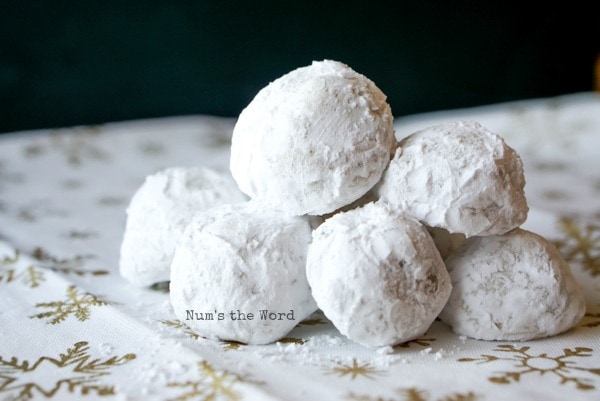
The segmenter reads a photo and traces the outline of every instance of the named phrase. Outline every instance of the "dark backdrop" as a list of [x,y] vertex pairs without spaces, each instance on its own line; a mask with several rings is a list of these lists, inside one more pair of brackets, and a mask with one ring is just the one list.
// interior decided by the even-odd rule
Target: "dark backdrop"
[[0,132],[153,117],[192,114],[236,116],[263,85],[289,71],[324,57],[341,61],[372,79],[386,93],[395,116],[434,110],[480,105],[525,98],[549,96],[592,89],[593,64],[600,36],[590,1],[586,7],[569,1],[537,8],[510,7],[506,1],[399,1],[395,2],[361,1],[186,1],[3,1],[0,16]]

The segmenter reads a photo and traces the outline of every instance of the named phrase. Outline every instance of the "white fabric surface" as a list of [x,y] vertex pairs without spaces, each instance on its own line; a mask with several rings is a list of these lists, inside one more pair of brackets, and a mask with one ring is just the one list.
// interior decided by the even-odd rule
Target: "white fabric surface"
[[557,337],[520,343],[477,341],[458,336],[438,320],[422,338],[396,347],[366,348],[343,338],[319,312],[293,330],[283,342],[263,346],[249,346],[201,339],[175,318],[166,289],[138,289],[128,284],[118,273],[118,253],[125,223],[125,207],[145,176],[168,166],[203,165],[224,171],[228,169],[230,137],[235,120],[205,116],[170,118],[0,135],[0,400],[56,399],[177,400],[437,400],[600,400],[600,94],[579,94],[412,116],[395,120],[398,138],[439,122],[472,118],[501,136],[520,153],[525,166],[526,192],[531,210],[524,227],[556,242],[585,291],[588,311],[577,327]]

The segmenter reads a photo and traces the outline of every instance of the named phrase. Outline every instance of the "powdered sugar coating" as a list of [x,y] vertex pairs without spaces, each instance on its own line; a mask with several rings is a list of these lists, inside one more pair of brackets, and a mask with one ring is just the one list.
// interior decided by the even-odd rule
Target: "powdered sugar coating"
[[[176,250],[171,269],[170,295],[171,303],[178,318],[202,337],[219,340],[230,340],[253,344],[263,344],[275,341],[283,337],[298,323],[317,309],[310,292],[305,273],[306,255],[312,229],[307,218],[290,216],[278,211],[260,208],[254,201],[242,204],[218,206],[196,215],[182,236]],[[224,320],[201,320],[189,319],[188,310],[199,312],[224,313]],[[260,310],[288,314],[292,311],[294,320],[260,320]],[[238,311],[244,314],[253,313],[254,320],[233,320],[228,313]]]
[[399,143],[399,147],[376,191],[381,199],[410,214],[428,226],[445,228],[452,233],[461,233],[467,236],[502,234],[521,225],[526,220],[528,208],[524,192],[525,181],[521,159],[515,151],[507,145],[501,137],[488,131],[477,122],[469,121],[460,121],[433,126],[408,136]]
[[133,284],[142,287],[169,280],[171,263],[176,243],[195,213],[223,203],[242,202],[247,199],[239,190],[231,177],[227,174],[206,168],[194,167],[172,167],[160,171],[147,177],[142,185],[133,196],[127,209],[127,220],[123,240],[121,245],[119,266],[121,275]]
[[451,326],[456,333],[478,339],[491,340],[526,340],[556,335],[574,326],[584,315],[586,307],[582,290],[572,274],[568,265],[553,245],[541,236],[518,228],[504,235],[470,238],[445,260],[452,279],[453,290],[449,300],[439,318]]
[[338,214],[327,220],[313,232],[313,241],[308,251],[307,275],[316,303],[342,334],[359,343],[369,346],[381,346],[392,345],[416,338],[427,330],[445,304],[451,291],[450,279],[439,253],[425,227],[414,219],[379,203],[371,203],[359,208]]
[[230,164],[232,175],[243,192],[271,207],[293,215],[320,215],[329,213],[353,202],[369,191],[381,178],[396,145],[393,127],[393,117],[385,96],[372,81],[340,62],[325,60],[289,72],[263,88],[240,114],[233,133]]

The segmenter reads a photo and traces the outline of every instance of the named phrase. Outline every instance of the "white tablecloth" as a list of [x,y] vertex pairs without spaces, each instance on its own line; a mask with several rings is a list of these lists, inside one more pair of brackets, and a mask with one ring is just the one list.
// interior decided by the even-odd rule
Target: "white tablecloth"
[[523,158],[527,182],[526,190],[531,210],[524,228],[540,233],[555,242],[585,290],[588,311],[577,327],[557,337],[525,342],[488,342],[459,337],[438,320],[422,338],[395,347],[365,348],[342,337],[320,312],[300,324],[281,342],[261,347],[202,339],[175,318],[166,288],[138,289],[128,284],[118,273],[118,259],[128,201],[147,175],[169,166],[203,165],[227,171],[233,120],[204,116],[169,118],[0,135],[0,400],[56,399],[175,400],[408,400],[412,401],[489,400],[600,400],[600,94],[585,93],[406,117],[395,121],[398,138],[438,122],[472,118],[503,137]]

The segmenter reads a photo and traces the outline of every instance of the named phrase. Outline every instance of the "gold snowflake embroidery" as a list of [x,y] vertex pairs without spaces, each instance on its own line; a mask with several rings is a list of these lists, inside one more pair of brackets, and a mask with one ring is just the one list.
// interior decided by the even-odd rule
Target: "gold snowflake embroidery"
[[65,134],[60,130],[50,133],[51,146],[60,153],[62,153],[69,164],[73,166],[81,166],[85,160],[105,161],[109,159],[109,154],[105,151],[96,145],[96,139],[102,132],[101,126],[87,126],[85,127],[79,127],[75,129],[71,129]]
[[507,357],[500,357],[493,355],[483,355],[479,358],[462,358],[457,360],[460,362],[467,362],[490,363],[497,361],[513,361],[517,363],[513,366],[518,370],[503,372],[499,375],[488,378],[489,381],[498,384],[507,384],[512,381],[517,382],[526,374],[553,375],[561,379],[559,384],[574,383],[579,390],[589,390],[596,389],[589,378],[582,378],[572,375],[576,372],[585,372],[600,375],[600,369],[579,367],[576,362],[571,358],[583,358],[592,356],[592,348],[578,347],[571,349],[567,348],[563,350],[563,354],[558,356],[549,356],[545,353],[534,355],[529,352],[530,347],[526,347],[517,348],[513,345],[498,345],[494,351],[501,353],[513,354]]
[[247,345],[248,344],[236,341],[232,341],[230,340],[228,341],[222,341],[221,344],[223,345],[223,349],[224,351],[228,351],[237,350]]
[[285,337],[278,340],[277,339],[277,343],[286,344],[293,344],[304,345],[306,340],[298,338],[292,337]]
[[[199,334],[195,333],[191,328],[179,320],[176,319],[172,320],[159,320],[159,322],[167,326],[177,329],[191,338],[195,340],[202,338]],[[247,345],[246,343],[230,340],[224,340],[219,343],[223,345],[223,350],[226,351],[237,350]],[[297,338],[291,337],[286,337],[277,341],[278,343],[289,344],[296,344],[303,345],[305,342],[305,340]]]
[[322,318],[318,317],[310,319],[308,319],[304,320],[299,323],[298,323],[297,327],[306,326],[314,326],[318,325],[327,324]]
[[164,145],[160,143],[147,141],[143,143],[139,144],[139,151],[143,154],[147,156],[156,156],[165,153],[165,149]]
[[72,348],[68,348],[64,354],[60,354],[57,358],[43,356],[33,363],[26,360],[20,361],[15,355],[9,359],[0,356],[0,393],[8,394],[11,400],[24,401],[32,399],[38,395],[48,398],[53,397],[60,389],[65,389],[70,393],[78,392],[82,397],[94,392],[99,396],[110,396],[115,394],[114,387],[99,383],[100,378],[110,375],[112,367],[122,365],[136,358],[136,354],[127,354],[121,357],[113,356],[103,361],[92,357],[89,353],[88,342],[76,342]]
[[346,365],[339,362],[336,362],[338,366],[331,369],[329,373],[339,375],[337,376],[342,377],[349,376],[353,380],[360,376],[370,379],[374,379],[373,375],[382,375],[384,372],[376,369],[369,364],[370,363],[359,364],[356,359],[353,359],[352,365]]
[[600,313],[585,313],[584,317],[583,317],[581,326],[583,327],[592,328],[600,326]]
[[19,259],[20,253],[17,251],[16,250],[14,256],[4,256],[0,262],[0,267],[2,267],[12,265],[16,263]]
[[115,207],[120,206],[127,202],[126,198],[114,196],[102,196],[104,197],[100,197],[97,201],[98,205],[106,207]]
[[569,262],[580,263],[592,276],[596,276],[600,275],[600,225],[592,224],[588,224],[584,225],[576,222],[571,218],[562,218],[559,222],[559,228],[564,234],[566,238],[554,242],[556,246],[564,258]]
[[80,276],[89,275],[98,276],[107,275],[109,272],[105,270],[91,270],[81,269],[87,260],[93,257],[89,255],[77,255],[71,258],[59,258],[49,254],[50,253],[39,247],[37,247],[33,250],[32,255],[40,264],[40,266],[59,273],[68,274],[72,274]]
[[103,306],[109,303],[100,299],[95,295],[85,292],[80,293],[73,284],[66,289],[66,300],[39,303],[35,304],[36,308],[40,308],[51,309],[49,310],[29,317],[33,318],[44,319],[49,318],[49,323],[54,324],[60,323],[71,315],[75,316],[79,321],[84,321],[89,319],[90,315],[90,309],[93,307]]
[[26,158],[32,158],[37,157],[41,155],[45,152],[45,149],[41,144],[37,143],[33,143],[26,145],[23,150],[23,153]]
[[196,333],[194,332],[189,327],[180,321],[176,319],[174,320],[160,320],[159,322],[167,326],[172,327],[179,330],[183,333],[195,340],[197,340],[201,337]]
[[420,346],[427,347],[431,346],[431,342],[435,341],[437,339],[433,338],[416,338],[418,339],[410,340],[409,341],[399,344],[395,345],[394,348],[408,348],[412,345],[415,344]]
[[7,284],[15,282],[19,282],[31,288],[35,288],[45,281],[45,276],[42,270],[34,266],[29,266],[24,269],[17,269],[12,267],[19,261],[20,255],[19,251],[15,251],[15,256],[5,256],[0,262],[0,283],[3,282]]
[[9,171],[5,166],[9,163],[0,160],[0,189],[3,185],[1,184],[5,183],[18,184],[24,181],[24,174],[16,172]]
[[[379,397],[374,398],[373,396],[365,395],[357,395],[352,393],[348,396],[349,400],[356,401],[429,401],[433,399],[427,391],[416,387],[411,387],[407,388],[401,388],[396,390],[398,397],[389,398]],[[465,394],[461,393],[452,393],[442,398],[436,399],[439,401],[473,401],[477,400],[477,396],[472,391]]]
[[31,253],[36,262],[24,268],[23,267],[17,268],[16,266],[20,259],[20,252],[16,251],[14,256],[6,256],[0,259],[0,283],[20,283],[31,288],[37,288],[42,282],[46,281],[45,270],[50,270],[57,273],[70,274],[81,276],[87,275],[100,276],[108,274],[107,270],[88,270],[79,268],[84,264],[85,260],[91,257],[78,255],[69,259],[60,259],[50,255],[42,249],[38,247]]
[[[230,340],[225,340],[221,342],[224,351],[228,351],[237,350],[248,345],[248,344],[241,342]],[[285,337],[276,341],[276,343],[283,344],[294,344],[303,345],[307,341],[302,339],[293,337]]]
[[71,239],[80,240],[86,240],[92,238],[98,237],[98,232],[91,230],[72,230],[68,232],[63,235]]
[[202,361],[198,363],[199,378],[196,380],[190,380],[183,382],[172,382],[167,384],[168,387],[183,389],[183,393],[171,400],[176,401],[183,401],[192,399],[205,401],[222,399],[232,401],[239,400],[240,396],[235,388],[242,380],[238,375],[225,371],[219,371],[206,361]]

